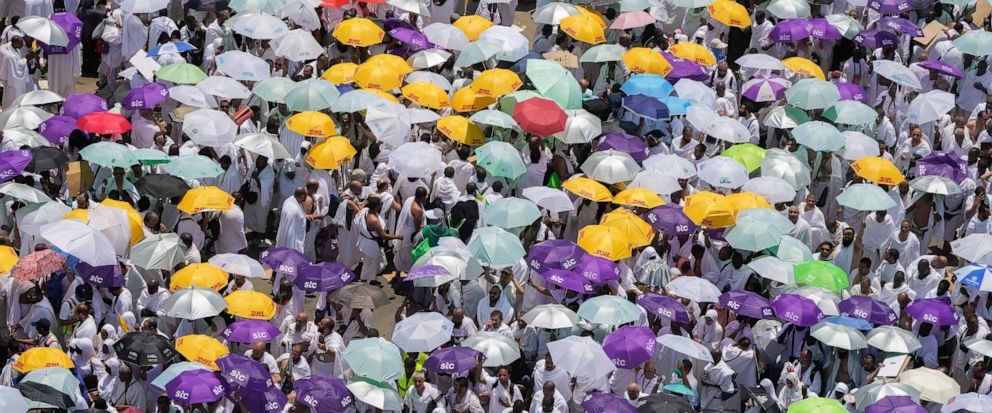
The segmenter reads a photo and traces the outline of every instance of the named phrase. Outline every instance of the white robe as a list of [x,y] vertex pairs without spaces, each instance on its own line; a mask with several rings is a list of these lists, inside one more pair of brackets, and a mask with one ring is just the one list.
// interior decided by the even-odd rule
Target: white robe
[[215,245],[215,247],[218,253],[235,253],[240,251],[248,246],[244,230],[245,216],[241,208],[234,204],[231,209],[222,212],[219,217],[220,233]]
[[122,39],[121,56],[125,62],[146,46],[148,34],[148,29],[138,17],[132,14],[128,14],[123,18],[123,22],[121,35]]
[[283,203],[280,216],[276,241],[276,247],[290,248],[298,251],[302,253],[304,249],[306,233],[306,217],[302,207],[295,197],[290,197]]
[[270,208],[272,198],[275,175],[274,171],[270,165],[266,165],[259,175],[258,183],[250,177],[253,175],[249,173],[248,178],[250,185],[250,191],[258,193],[257,201],[253,204],[248,204],[245,210],[245,219],[248,227],[256,232],[263,233],[267,232],[267,218]]
[[75,78],[81,76],[81,47],[77,47],[65,54],[55,54],[47,56],[48,62],[48,78],[49,82],[48,89],[64,97],[67,97],[75,92]]
[[34,89],[34,84],[28,69],[27,61],[23,56],[8,43],[0,46],[0,81],[4,82],[3,96],[1,106],[8,109],[16,98]]

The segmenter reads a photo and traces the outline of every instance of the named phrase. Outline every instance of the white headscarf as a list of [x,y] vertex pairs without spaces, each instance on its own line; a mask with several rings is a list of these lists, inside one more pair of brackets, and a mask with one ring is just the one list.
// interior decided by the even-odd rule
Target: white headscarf
[[96,355],[92,340],[88,338],[77,338],[69,341],[69,346],[72,351],[70,353],[70,357],[74,365],[80,370],[80,375],[85,376],[92,374],[92,368],[89,361]]
[[[803,399],[802,387],[802,383],[794,372],[789,372],[785,378],[786,383],[781,389],[778,396],[778,405],[782,411],[786,411],[790,405]],[[792,387],[788,386],[791,382]]]

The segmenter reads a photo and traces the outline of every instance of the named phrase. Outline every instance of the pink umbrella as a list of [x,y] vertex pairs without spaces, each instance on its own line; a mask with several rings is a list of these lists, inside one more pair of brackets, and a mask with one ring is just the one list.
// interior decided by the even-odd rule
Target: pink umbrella
[[656,19],[648,13],[641,10],[637,11],[621,13],[610,26],[611,29],[615,29],[622,30],[646,26],[655,23]]

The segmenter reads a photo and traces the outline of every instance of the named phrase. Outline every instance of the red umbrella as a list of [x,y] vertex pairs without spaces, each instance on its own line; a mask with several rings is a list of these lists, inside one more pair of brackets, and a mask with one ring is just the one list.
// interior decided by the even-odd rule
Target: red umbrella
[[34,252],[20,259],[11,271],[11,275],[14,279],[22,281],[35,281],[52,273],[62,269],[66,262],[66,257],[50,249],[45,249],[40,251]]
[[543,137],[546,137],[565,130],[567,118],[566,114],[556,102],[548,99],[534,97],[523,101],[515,105],[512,116],[524,132]]
[[93,112],[85,115],[79,118],[76,125],[78,128],[86,132],[104,135],[127,133],[132,127],[130,122],[121,115],[108,112]]

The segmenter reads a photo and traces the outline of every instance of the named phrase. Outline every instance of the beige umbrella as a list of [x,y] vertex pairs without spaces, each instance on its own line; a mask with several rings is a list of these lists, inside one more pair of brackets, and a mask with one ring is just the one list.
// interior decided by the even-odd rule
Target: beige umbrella
[[907,384],[920,391],[920,399],[941,404],[945,404],[953,397],[961,393],[960,385],[952,378],[937,370],[924,367],[906,371],[901,374],[898,382]]

